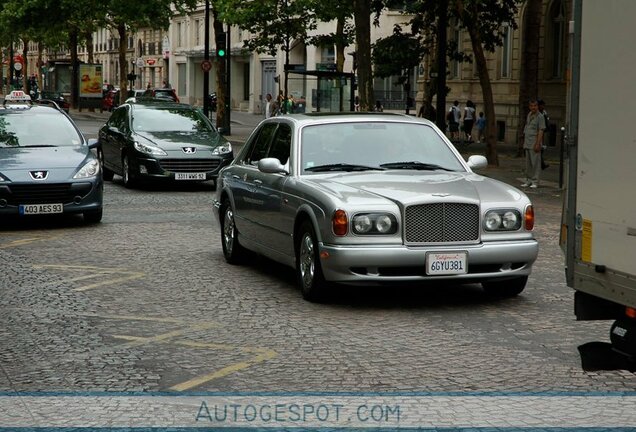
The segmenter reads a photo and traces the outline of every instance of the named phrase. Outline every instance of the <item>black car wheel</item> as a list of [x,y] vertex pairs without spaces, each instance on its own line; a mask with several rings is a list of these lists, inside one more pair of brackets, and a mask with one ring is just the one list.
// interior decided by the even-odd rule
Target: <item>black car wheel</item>
[[319,302],[324,300],[328,284],[325,280],[323,275],[319,258],[318,244],[314,229],[312,225],[308,220],[302,223],[298,233],[299,233],[296,251],[296,273],[298,282],[304,299],[313,302]]
[[238,231],[235,225],[233,210],[229,201],[226,199],[223,203],[220,209],[222,244],[223,253],[226,261],[230,264],[239,264],[244,260],[246,251],[239,242]]
[[523,276],[515,278],[497,281],[482,282],[482,286],[487,294],[497,297],[513,297],[518,295],[524,290],[529,276]]
[[103,179],[106,181],[112,181],[112,180],[114,176],[114,172],[104,166],[104,159],[103,152],[101,149],[97,149],[98,157],[102,171]]
[[124,155],[122,159],[122,172],[123,182],[125,187],[130,188],[134,187],[136,182],[134,175],[131,168],[129,159],[127,155]]
[[103,211],[104,210],[100,209],[96,211],[84,212],[83,215],[84,221],[89,224],[93,224],[101,222],[103,214]]

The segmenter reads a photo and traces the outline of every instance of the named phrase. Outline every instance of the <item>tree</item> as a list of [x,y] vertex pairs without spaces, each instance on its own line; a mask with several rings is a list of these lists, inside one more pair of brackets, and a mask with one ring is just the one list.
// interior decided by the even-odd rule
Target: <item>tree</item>
[[234,0],[217,0],[216,4],[219,8],[219,16],[224,22],[235,25],[251,33],[250,37],[244,41],[245,48],[261,53],[266,52],[273,56],[278,53],[278,49],[282,49],[285,54],[284,83],[284,95],[287,99],[288,91],[288,72],[290,52],[292,48],[292,43],[296,41],[305,41],[307,37],[307,32],[316,28],[316,16],[309,6],[310,2],[306,0],[266,0],[256,1]]
[[374,99],[373,78],[371,56],[371,37],[370,32],[371,28],[372,0],[353,0],[356,41],[357,48],[356,53],[357,62],[358,66],[357,70],[358,90],[360,101],[360,109],[363,111],[369,111],[373,109],[375,104]]
[[393,34],[385,38],[378,39],[372,47],[372,57],[374,68],[374,75],[383,78],[393,76],[401,76],[397,83],[404,86],[407,91],[407,99],[405,102],[407,115],[409,112],[409,93],[411,85],[410,80],[410,71],[419,65],[423,57],[429,53],[429,48],[420,35],[415,36],[403,33],[401,26],[396,25]]
[[528,115],[528,101],[532,98],[536,98],[538,94],[539,60],[540,38],[540,28],[542,16],[542,0],[527,0],[523,21],[522,31],[519,91],[519,116],[518,123],[520,126],[517,133],[518,151],[518,156],[523,156],[523,139],[522,141],[523,130],[521,126],[525,124],[527,113]]
[[317,19],[324,22],[336,21],[336,28],[334,32],[324,35],[319,35],[309,38],[309,43],[316,46],[335,46],[336,58],[336,70],[342,73],[344,69],[345,53],[345,48],[351,44],[354,40],[354,27],[349,21],[353,16],[353,8],[351,2],[343,2],[339,0],[310,0],[310,7],[315,13]]

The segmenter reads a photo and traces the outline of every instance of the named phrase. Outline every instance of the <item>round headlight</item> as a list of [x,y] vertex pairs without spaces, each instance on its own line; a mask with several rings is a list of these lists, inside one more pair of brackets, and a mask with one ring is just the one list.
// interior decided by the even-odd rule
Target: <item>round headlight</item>
[[486,215],[485,221],[486,229],[489,230],[496,230],[500,228],[501,224],[501,218],[499,214],[495,212],[491,212]]
[[391,218],[387,215],[381,215],[376,219],[375,224],[375,226],[376,230],[380,233],[386,233],[390,231],[392,227],[392,222]]
[[511,211],[506,211],[508,212],[504,213],[502,222],[505,229],[512,229],[516,228],[518,223],[518,219],[517,214]]
[[355,232],[361,234],[367,233],[371,230],[372,226],[371,220],[370,220],[369,216],[365,215],[361,215],[353,218],[353,227]]

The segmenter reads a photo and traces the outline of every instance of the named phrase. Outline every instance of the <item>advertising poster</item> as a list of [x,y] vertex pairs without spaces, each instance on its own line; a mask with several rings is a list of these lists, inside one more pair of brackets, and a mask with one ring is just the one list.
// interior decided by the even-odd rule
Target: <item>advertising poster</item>
[[80,86],[80,97],[85,98],[102,98],[102,65],[92,64],[80,64],[79,72],[80,76],[79,84]]

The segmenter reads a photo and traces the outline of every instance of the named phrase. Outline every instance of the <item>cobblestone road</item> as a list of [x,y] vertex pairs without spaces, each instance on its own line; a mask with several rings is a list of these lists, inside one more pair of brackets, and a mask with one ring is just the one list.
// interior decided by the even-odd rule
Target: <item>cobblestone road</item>
[[[4,221],[0,229],[0,391],[401,391],[619,391],[636,389],[636,375],[624,371],[582,372],[576,346],[592,340],[607,340],[609,322],[575,323],[572,308],[572,291],[564,285],[563,256],[557,245],[560,209],[559,190],[547,185],[534,194],[540,255],[526,291],[516,299],[496,300],[486,297],[478,286],[379,288],[345,288],[326,306],[304,302],[296,288],[293,271],[261,258],[241,267],[227,265],[222,256],[219,233],[211,214],[212,186],[206,185],[126,190],[117,176],[114,183],[106,182],[104,222],[86,227],[80,217],[21,221]],[[515,179],[516,172],[495,170],[487,174]]]

